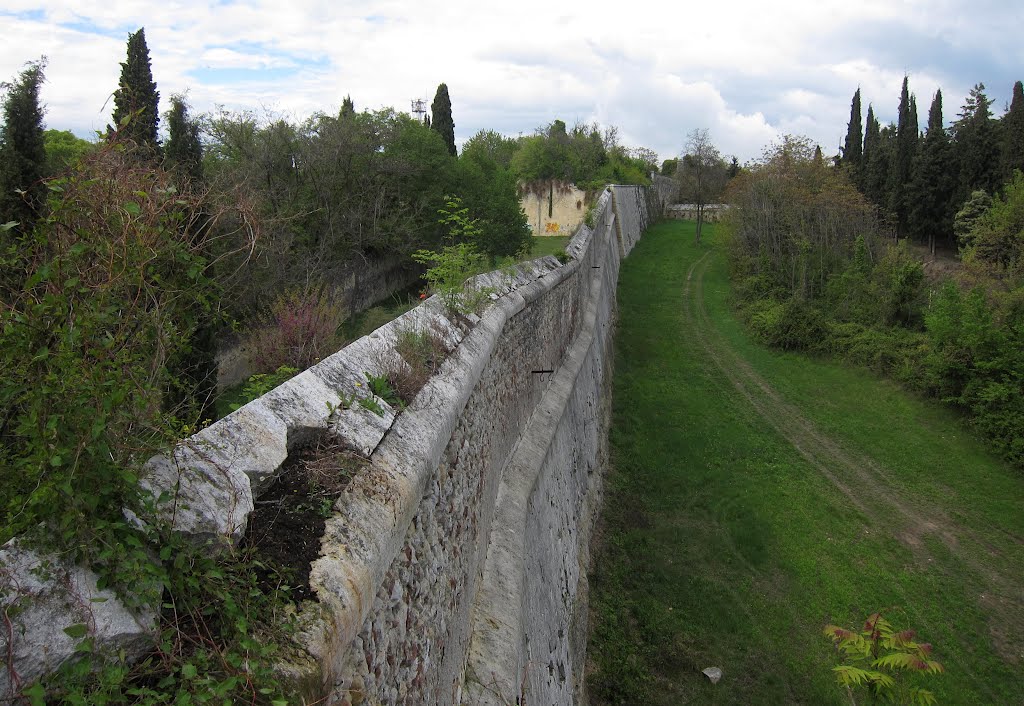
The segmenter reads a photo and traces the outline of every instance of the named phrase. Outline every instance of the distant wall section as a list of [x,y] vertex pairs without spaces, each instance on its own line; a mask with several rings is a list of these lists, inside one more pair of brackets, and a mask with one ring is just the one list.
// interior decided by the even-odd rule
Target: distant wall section
[[570,183],[554,180],[539,182],[531,182],[520,184],[520,203],[527,217],[534,236],[571,236],[584,220],[588,205],[586,193]]

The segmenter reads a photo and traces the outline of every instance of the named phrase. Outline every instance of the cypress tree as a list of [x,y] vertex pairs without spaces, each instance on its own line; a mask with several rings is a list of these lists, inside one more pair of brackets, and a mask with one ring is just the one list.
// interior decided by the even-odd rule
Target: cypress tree
[[143,27],[136,32],[129,35],[127,46],[127,60],[121,64],[122,68],[118,89],[114,92],[114,109],[113,114],[114,126],[119,136],[130,140],[143,149],[158,151],[158,110],[159,96],[152,74],[149,52]]
[[40,87],[44,79],[45,58],[28,64],[14,83],[3,85],[7,90],[3,103],[3,124],[0,128],[0,224],[14,221],[19,223],[21,232],[31,229],[37,209],[43,201],[46,192],[42,183],[46,162],[43,117],[43,110],[39,101]]
[[[873,118],[873,133],[870,151],[870,161],[867,166],[866,177],[866,195],[872,202],[881,207],[885,206],[887,202],[887,189],[894,148],[894,135],[897,127],[891,123],[882,129],[877,120]],[[872,126],[869,126],[870,133]]]
[[355,110],[354,103],[349,94],[347,95],[343,100],[339,116],[343,118],[350,117],[355,114]]
[[[217,382],[216,341],[217,326],[208,311],[196,310],[193,314],[195,318],[195,328],[187,345],[180,348],[166,363],[171,381],[164,394],[163,407],[188,421],[213,419]],[[179,189],[185,191],[195,187],[203,181],[202,150],[198,123],[190,118],[187,102],[183,96],[175,95],[170,98],[171,108],[167,113],[168,138],[163,153],[163,164],[174,173]],[[207,238],[208,227],[189,228],[196,245]],[[201,223],[209,219],[201,211],[185,214],[191,223]]]
[[863,174],[863,158],[862,139],[863,129],[861,119],[861,95],[859,87],[852,98],[850,119],[843,149],[842,162],[849,171],[854,184],[862,188]]
[[962,203],[973,191],[983,190],[990,194],[994,193],[1000,182],[1000,153],[995,122],[991,118],[990,102],[984,91],[985,87],[982,82],[974,86],[965,102],[958,119],[953,126],[956,153],[960,168],[960,183],[955,197],[958,203]]
[[929,110],[927,132],[922,142],[919,154],[914,163],[914,178],[909,192],[911,201],[909,216],[911,236],[928,243],[930,251],[934,254],[937,239],[952,241],[952,215],[951,200],[956,183],[949,137],[943,125],[941,89],[935,95]]
[[918,134],[918,120],[916,114],[916,98],[910,95],[908,87],[908,77],[904,76],[899,106],[895,150],[890,170],[888,190],[888,205],[896,220],[898,234],[902,236],[907,234],[909,203],[907,189],[912,177],[913,160],[917,150]]
[[202,146],[199,136],[199,125],[189,115],[187,103],[183,96],[175,95],[171,97],[171,108],[166,115],[169,135],[164,151],[164,161],[168,168],[187,179],[191,183],[197,183],[203,180],[202,160],[203,156]]
[[862,165],[863,169],[862,178],[862,183],[858,185],[861,191],[866,195],[868,190],[868,174],[873,153],[877,148],[879,137],[880,128],[877,120],[874,115],[873,108],[869,103],[864,129],[862,155]]
[[455,143],[454,122],[452,117],[451,104],[447,87],[445,83],[441,83],[438,87],[431,105],[431,119],[429,127],[440,134],[452,156],[456,156],[457,152]]
[[1003,153],[1003,180],[1008,181],[1012,176],[1014,170],[1024,170],[1024,86],[1020,80],[1014,83],[1012,98],[1008,112],[1002,117]]

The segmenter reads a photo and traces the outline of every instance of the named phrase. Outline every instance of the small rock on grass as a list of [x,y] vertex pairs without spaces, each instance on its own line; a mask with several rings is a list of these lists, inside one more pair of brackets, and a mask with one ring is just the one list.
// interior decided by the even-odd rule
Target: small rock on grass
[[702,670],[703,674],[708,677],[712,684],[717,684],[721,678],[723,673],[721,669],[717,667],[709,667]]

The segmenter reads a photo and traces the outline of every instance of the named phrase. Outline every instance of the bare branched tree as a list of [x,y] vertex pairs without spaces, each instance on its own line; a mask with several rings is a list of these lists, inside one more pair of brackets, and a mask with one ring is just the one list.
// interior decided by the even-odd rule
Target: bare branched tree
[[694,204],[697,215],[697,223],[695,241],[701,243],[702,229],[705,218],[705,207],[719,199],[728,179],[728,165],[712,142],[708,129],[694,129],[688,134],[686,146],[676,172],[676,177],[680,184],[680,194],[683,199]]

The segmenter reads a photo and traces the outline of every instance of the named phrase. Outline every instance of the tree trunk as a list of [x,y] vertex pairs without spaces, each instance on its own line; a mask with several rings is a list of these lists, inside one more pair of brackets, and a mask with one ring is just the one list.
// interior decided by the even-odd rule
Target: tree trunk
[[704,219],[704,208],[702,204],[697,204],[697,218],[696,227],[695,244],[700,246],[702,233],[702,227]]

